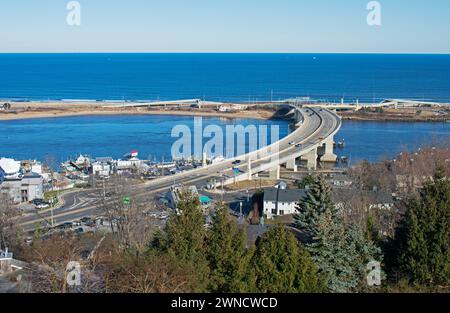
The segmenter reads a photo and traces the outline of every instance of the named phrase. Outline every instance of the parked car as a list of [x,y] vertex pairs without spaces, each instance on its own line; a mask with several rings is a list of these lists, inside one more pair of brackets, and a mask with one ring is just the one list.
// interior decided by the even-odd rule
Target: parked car
[[39,209],[46,209],[50,207],[50,204],[46,202],[44,202],[38,205],[36,205],[36,208]]
[[84,217],[79,220],[83,223],[87,223],[92,221],[92,218],[88,217]]
[[36,205],[36,206],[41,204],[45,202],[43,199],[35,199],[30,202],[35,205]]
[[236,165],[237,165],[241,163],[243,161],[239,160],[236,160],[231,164]]

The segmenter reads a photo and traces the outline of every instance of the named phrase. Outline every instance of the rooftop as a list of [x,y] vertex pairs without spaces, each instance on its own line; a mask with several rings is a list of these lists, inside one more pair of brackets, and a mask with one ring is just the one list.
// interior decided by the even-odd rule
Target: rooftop
[[264,195],[264,201],[269,201],[273,202],[277,201],[282,202],[296,202],[306,197],[306,191],[302,189],[286,189],[270,188],[265,190]]

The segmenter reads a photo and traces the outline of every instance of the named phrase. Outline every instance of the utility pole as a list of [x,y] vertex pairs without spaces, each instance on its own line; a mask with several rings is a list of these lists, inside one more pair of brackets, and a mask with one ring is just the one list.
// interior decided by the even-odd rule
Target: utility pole
[[51,208],[51,226],[53,229],[54,225],[54,216],[53,205]]
[[223,204],[224,198],[224,179],[222,175],[222,179],[221,190],[222,188],[221,197],[221,201]]

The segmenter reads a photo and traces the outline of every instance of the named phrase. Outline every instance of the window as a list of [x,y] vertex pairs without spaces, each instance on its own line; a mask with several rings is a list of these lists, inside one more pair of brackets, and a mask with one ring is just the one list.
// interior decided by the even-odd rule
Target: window
[[280,210],[280,215],[284,215],[284,210]]
[[272,213],[273,215],[277,215],[277,210],[276,209],[272,209]]

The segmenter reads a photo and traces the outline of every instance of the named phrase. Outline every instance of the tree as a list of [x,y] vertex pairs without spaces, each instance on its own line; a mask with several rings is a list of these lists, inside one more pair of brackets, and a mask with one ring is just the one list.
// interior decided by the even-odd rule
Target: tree
[[443,168],[437,168],[433,181],[425,185],[419,197],[414,197],[409,200],[404,218],[398,228],[396,234],[396,244],[399,252],[398,265],[400,269],[413,283],[422,284],[429,286],[442,284],[447,286],[450,282],[450,182],[444,173]]
[[320,175],[315,181],[311,189],[307,191],[307,196],[305,200],[300,200],[297,206],[298,213],[295,215],[296,227],[302,230],[306,230],[310,239],[306,246],[308,250],[311,254],[312,258],[326,278],[328,289],[333,292],[346,292],[354,290],[361,286],[365,278],[365,271],[368,263],[375,260],[381,262],[380,250],[369,240],[362,229],[357,225],[347,226],[344,221],[343,215],[338,210],[331,199],[331,192],[323,178]]
[[314,185],[315,180],[314,176],[310,175],[308,175],[304,177],[304,178],[297,182],[297,187],[300,189],[306,189],[307,187],[309,188],[313,183]]
[[[30,247],[26,247],[22,254],[22,259],[30,264],[26,272],[29,277],[32,292],[43,293],[69,293],[74,292],[85,293],[90,292],[94,293],[104,291],[103,279],[97,272],[97,266],[102,262],[101,258],[93,253],[95,247],[103,241],[95,235],[72,236],[66,235],[56,234],[45,240],[34,241]],[[78,262],[81,268],[79,285],[71,286],[67,279],[71,273],[72,269],[69,265],[73,262]]]
[[198,287],[200,291],[204,291],[207,285],[208,271],[208,263],[206,258],[205,245],[206,230],[204,226],[205,222],[205,218],[202,211],[198,197],[188,190],[182,190],[179,195],[179,201],[177,205],[178,213],[173,213],[168,220],[163,233],[160,233],[154,241],[154,246],[158,247],[162,252],[166,252],[171,256],[186,264],[194,266],[197,270],[200,284]]
[[282,226],[278,225],[267,232],[263,238],[258,239],[256,246],[256,250],[253,259],[256,275],[256,284],[259,292],[282,293],[294,293],[303,292],[307,293],[323,291],[325,286],[322,279],[318,273],[318,269],[312,260],[309,254],[299,243],[295,236]]
[[213,216],[211,229],[209,230],[206,243],[207,257],[209,263],[210,273],[209,289],[214,292],[235,293],[252,291],[251,282],[250,263],[251,253],[246,252],[245,243],[245,234],[229,216],[225,205],[220,205]]
[[314,179],[310,186],[310,190],[306,191],[306,198],[300,200],[296,205],[297,213],[294,217],[297,228],[307,230],[311,236],[316,235],[317,230],[316,226],[321,216],[328,212],[329,212],[334,220],[337,214],[337,209],[331,199],[331,191],[322,175]]
[[15,247],[18,243],[18,236],[20,231],[17,222],[17,216],[19,215],[19,211],[15,208],[13,206],[7,194],[0,193],[0,249],[3,249],[7,247],[11,248]]
[[149,251],[145,254],[137,256],[123,251],[116,255],[110,265],[106,276],[107,286],[106,292],[135,293],[171,293],[192,292],[195,288],[196,282],[195,267],[184,264],[165,253],[158,253],[154,251]]
[[102,200],[99,208],[111,223],[111,231],[116,237],[123,248],[134,250],[135,254],[143,253],[148,247],[148,243],[151,239],[156,228],[153,224],[154,222],[151,217],[145,214],[146,209],[155,207],[153,203],[147,203],[143,201],[139,201],[135,191],[133,189],[134,186],[128,181],[121,177],[114,176],[107,181],[102,181],[99,191],[99,196]]

